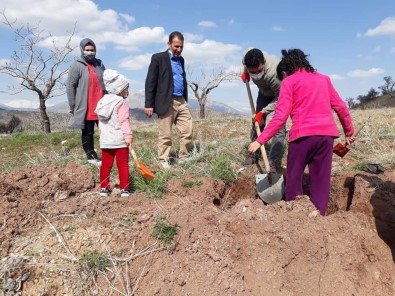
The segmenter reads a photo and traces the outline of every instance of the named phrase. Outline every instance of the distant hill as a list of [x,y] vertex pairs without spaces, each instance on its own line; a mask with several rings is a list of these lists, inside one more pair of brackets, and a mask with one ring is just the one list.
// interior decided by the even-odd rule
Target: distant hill
[[[129,97],[126,99],[130,108],[130,109],[134,110],[139,109],[144,109],[144,105],[145,101],[144,93],[141,91],[130,91]],[[209,101],[207,104],[207,108],[211,110],[216,112],[237,115],[242,115],[242,112],[231,107],[225,104],[213,101]],[[69,107],[67,101],[66,101],[47,107],[48,112],[64,113],[68,113]],[[196,99],[190,98],[188,102],[189,109],[199,109],[199,104]]]
[[395,107],[395,98],[391,98],[390,95],[382,95],[377,97],[371,101],[364,104],[360,106],[357,106],[356,109],[374,109],[378,108]]

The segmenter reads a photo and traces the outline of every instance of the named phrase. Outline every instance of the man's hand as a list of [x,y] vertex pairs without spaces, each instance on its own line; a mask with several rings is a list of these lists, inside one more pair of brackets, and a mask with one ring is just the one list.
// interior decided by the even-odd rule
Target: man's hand
[[248,147],[248,151],[249,153],[253,153],[258,150],[261,146],[261,144],[259,142],[255,141],[251,143]]
[[74,115],[74,110],[69,110],[69,112],[68,113],[72,115]]
[[153,108],[145,108],[145,112],[146,116],[150,117],[148,118],[152,117],[153,113]]
[[246,83],[250,81],[250,76],[247,72],[243,72],[240,76],[240,77],[244,83]]
[[253,121],[256,122],[258,122],[259,125],[262,125],[263,117],[264,119],[265,113],[262,111],[260,111],[257,113],[256,114]]

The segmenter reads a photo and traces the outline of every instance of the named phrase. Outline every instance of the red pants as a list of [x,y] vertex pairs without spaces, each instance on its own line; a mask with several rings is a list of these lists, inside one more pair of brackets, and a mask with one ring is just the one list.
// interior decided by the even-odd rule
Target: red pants
[[114,162],[114,158],[116,158],[116,163],[118,171],[120,184],[120,190],[129,190],[129,153],[128,146],[124,148],[108,149],[102,149],[102,162],[100,170],[100,180],[101,188],[105,188],[110,189],[110,173]]

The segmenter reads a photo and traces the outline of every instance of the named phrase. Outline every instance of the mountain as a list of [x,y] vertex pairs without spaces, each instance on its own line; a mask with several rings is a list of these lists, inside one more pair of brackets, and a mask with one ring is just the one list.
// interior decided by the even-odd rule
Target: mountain
[[[127,100],[129,107],[133,110],[140,109],[144,109],[144,105],[145,101],[144,91],[130,91],[129,96],[126,100]],[[242,115],[242,112],[222,103],[213,101],[209,101],[206,105],[208,109],[218,112],[238,115]],[[67,101],[66,101],[47,107],[48,112],[64,113],[68,113],[69,107]],[[196,99],[190,98],[188,102],[189,109],[199,109],[199,104]]]

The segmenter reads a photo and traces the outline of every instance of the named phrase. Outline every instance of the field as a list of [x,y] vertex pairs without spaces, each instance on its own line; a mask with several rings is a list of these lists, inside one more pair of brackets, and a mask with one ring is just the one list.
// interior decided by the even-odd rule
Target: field
[[[130,159],[133,193],[130,198],[120,198],[117,187],[108,198],[99,198],[98,169],[85,162],[80,144],[80,131],[69,131],[54,127],[55,133],[25,132],[0,136],[0,295],[282,295],[286,296],[345,295],[395,295],[395,108],[351,111],[356,126],[365,125],[351,151],[343,158],[334,155],[330,207],[325,217],[320,216],[308,199],[308,171],[304,180],[306,195],[293,202],[282,201],[267,206],[258,198],[255,187],[255,174],[260,173],[255,165],[241,170],[251,124],[247,117],[225,117],[194,121],[195,148],[192,162],[174,165],[170,172],[160,171],[156,158],[156,122],[134,122],[134,147],[141,161],[156,173],[155,180],[148,182],[138,173]],[[380,164],[385,171],[377,174],[366,171],[366,164]],[[115,169],[112,175],[112,186],[119,184]],[[281,169],[286,170],[286,150]]]

